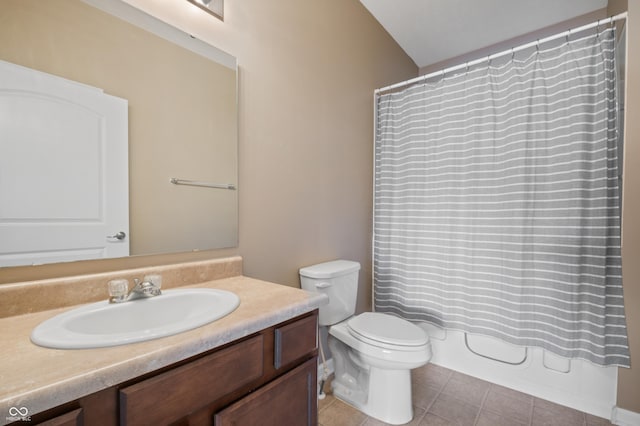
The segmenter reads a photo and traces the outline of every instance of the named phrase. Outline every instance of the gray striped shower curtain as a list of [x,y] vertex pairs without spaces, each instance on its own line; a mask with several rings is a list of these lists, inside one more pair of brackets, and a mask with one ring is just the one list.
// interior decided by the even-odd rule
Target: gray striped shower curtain
[[496,337],[516,345],[540,347],[565,357],[584,359],[600,365],[630,366],[623,303],[620,245],[620,209],[614,28],[602,32],[541,47],[498,63],[492,62],[376,97],[374,204],[374,309],[411,320],[426,321],[445,328]]

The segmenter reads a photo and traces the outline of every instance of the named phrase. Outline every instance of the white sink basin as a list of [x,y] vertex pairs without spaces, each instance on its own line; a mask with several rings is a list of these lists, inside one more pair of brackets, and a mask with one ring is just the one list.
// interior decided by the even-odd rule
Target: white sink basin
[[83,306],[60,314],[40,324],[32,331],[31,338],[32,342],[41,346],[60,349],[96,348],[120,345],[160,338],[196,328],[221,318],[234,311],[239,304],[238,296],[228,291],[215,289],[181,289],[163,291],[162,295],[114,304],[103,301]]

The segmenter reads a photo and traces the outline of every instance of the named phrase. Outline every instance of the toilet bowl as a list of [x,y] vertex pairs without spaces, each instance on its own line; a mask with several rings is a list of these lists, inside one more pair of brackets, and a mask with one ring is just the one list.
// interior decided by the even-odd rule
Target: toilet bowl
[[425,331],[408,321],[388,314],[368,312],[354,316],[359,266],[357,262],[338,260],[300,269],[301,285],[304,290],[323,292],[329,296],[329,304],[319,308],[319,326],[329,326],[328,344],[334,361],[335,376],[332,383],[333,395],[372,417],[391,424],[402,424],[410,422],[413,417],[410,370],[424,365],[431,359],[431,348],[428,336]]
[[[413,417],[410,370],[424,365],[431,359],[431,346],[427,335],[422,329],[402,319],[385,314],[367,312],[330,327],[329,332],[329,347],[334,359],[335,375],[332,385],[334,396],[348,403],[368,415],[390,424],[402,424],[410,422]],[[358,325],[371,326],[365,330],[364,336]],[[392,335],[385,331],[395,331]],[[382,327],[376,330],[373,325]]]
[[366,312],[335,325],[328,330],[330,334],[358,352],[364,357],[370,360],[370,364],[377,367],[391,369],[406,368],[411,369],[420,367],[426,364],[431,357],[431,348],[429,338],[425,331],[407,321],[388,314]]

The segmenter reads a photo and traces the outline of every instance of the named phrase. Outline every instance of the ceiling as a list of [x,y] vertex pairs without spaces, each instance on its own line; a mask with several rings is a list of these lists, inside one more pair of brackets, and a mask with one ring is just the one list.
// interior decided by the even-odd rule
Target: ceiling
[[571,19],[607,7],[607,0],[359,0],[364,5],[420,68],[461,55]]

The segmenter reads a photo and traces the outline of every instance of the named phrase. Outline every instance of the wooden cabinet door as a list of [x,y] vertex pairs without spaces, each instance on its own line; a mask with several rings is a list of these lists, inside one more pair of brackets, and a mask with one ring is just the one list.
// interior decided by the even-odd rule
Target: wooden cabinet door
[[120,424],[124,426],[141,426],[170,424],[230,393],[246,384],[259,379],[263,372],[263,336],[258,335],[189,363],[173,369],[120,390]]
[[40,426],[81,426],[84,424],[83,419],[83,410],[80,408],[70,412],[56,417],[37,424]]
[[312,315],[289,324],[277,327],[274,332],[274,367],[278,369],[306,356],[316,349],[317,345],[318,316]]
[[317,426],[317,400],[316,391],[317,357],[315,357],[219,412],[214,417],[214,426],[237,426],[250,425],[273,426]]

